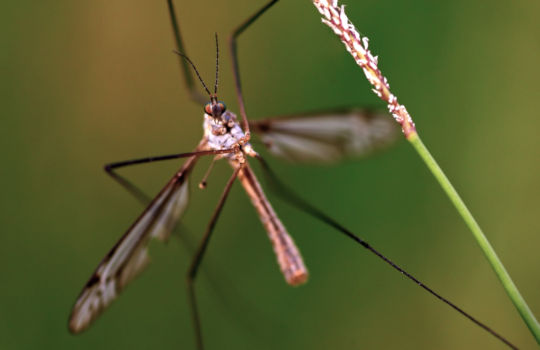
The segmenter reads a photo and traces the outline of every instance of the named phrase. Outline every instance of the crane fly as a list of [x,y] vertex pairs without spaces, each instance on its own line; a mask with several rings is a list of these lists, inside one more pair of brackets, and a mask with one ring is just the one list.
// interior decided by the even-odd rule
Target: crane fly
[[[237,56],[237,38],[278,0],[272,0],[250,17],[233,32],[229,43],[232,55],[234,79],[241,119],[227,109],[225,104],[218,99],[219,55],[218,40],[216,33],[216,59],[215,82],[213,92],[209,90],[194,64],[185,52],[172,1],[168,0],[168,8],[185,81],[193,99],[204,104],[203,137],[192,152],[136,159],[107,164],[105,171],[138,198],[145,197],[135,186],[114,171],[119,168],[132,165],[173,159],[188,158],[99,264],[79,295],[69,319],[69,330],[73,333],[83,332],[106,309],[132,279],[141,272],[148,262],[148,243],[153,238],[164,241],[168,238],[187,207],[189,188],[189,177],[198,160],[205,156],[213,156],[212,162],[199,187],[205,188],[206,179],[215,160],[226,159],[233,171],[225,187],[192,260],[187,276],[187,284],[197,348],[203,350],[203,339],[194,286],[195,279],[218,218],[231,188],[236,179],[240,182],[255,208],[272,244],[280,270],[289,285],[296,286],[305,283],[308,278],[308,271],[299,250],[267,198],[248,160],[254,158],[260,161],[271,185],[285,200],[357,242],[427,291],[509,346],[515,348],[512,344],[488,327],[410,275],[342,225],[299,197],[278,179],[261,156],[256,152],[250,142],[252,130],[261,137],[263,143],[271,153],[295,162],[334,162],[343,157],[364,154],[387,144],[394,138],[395,130],[393,123],[387,115],[362,109],[344,109],[248,122],[241,88]],[[205,99],[195,87],[193,71],[209,97]]]

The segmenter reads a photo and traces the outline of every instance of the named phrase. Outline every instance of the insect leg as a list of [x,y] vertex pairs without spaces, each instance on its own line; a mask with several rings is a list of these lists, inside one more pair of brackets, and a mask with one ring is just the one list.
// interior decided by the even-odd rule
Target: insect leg
[[232,65],[235,84],[239,107],[239,111],[242,117],[243,127],[247,141],[249,141],[250,135],[249,125],[246,114],[244,101],[242,92],[237,52],[237,37],[242,33],[265,12],[279,0],[271,0],[264,6],[251,16],[243,23],[234,30],[229,39],[229,42],[232,59]]
[[130,193],[135,196],[138,200],[144,204],[150,203],[150,198],[145,194],[136,186],[130,181],[118,174],[115,169],[132,165],[149,163],[159,161],[175,159],[188,157],[197,155],[198,156],[221,154],[234,152],[236,149],[217,150],[198,151],[176,154],[141,158],[117,162],[106,164],[103,169],[116,181]]
[[304,200],[288,187],[281,182],[263,158],[259,156],[257,158],[261,163],[266,177],[275,193],[291,205],[330,226],[351,239],[365,248],[416,284],[438,299],[446,304],[481,328],[483,329],[513,349],[518,349],[505,338],[486,325],[444,297],[439,294],[397,265],[374,248],[335,220]]
[[[198,103],[203,105],[207,102],[207,98],[198,91],[195,86],[193,77],[190,68],[185,60],[179,57],[179,61],[182,68],[184,80],[186,85],[189,90],[191,99]],[[172,0],[167,0],[168,9],[172,26],[175,39],[176,47],[179,52],[186,54],[183,43],[177,19],[175,12],[174,5]]]
[[210,239],[217,220],[232,186],[242,166],[240,164],[236,169],[228,181],[211,218],[205,233],[195,254],[187,274],[187,285],[192,317],[195,330],[197,349],[202,350],[203,348],[203,344],[201,326],[197,305],[194,287],[195,278],[197,277],[197,273]]

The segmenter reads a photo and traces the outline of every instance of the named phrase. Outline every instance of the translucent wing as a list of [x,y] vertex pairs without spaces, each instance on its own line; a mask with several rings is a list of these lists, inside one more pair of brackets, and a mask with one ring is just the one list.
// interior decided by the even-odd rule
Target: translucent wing
[[186,208],[189,194],[187,177],[196,161],[197,157],[191,157],[187,161],[150,204],[105,257],[95,271],[80,294],[72,311],[69,322],[69,328],[72,333],[78,333],[86,329],[117,296],[122,289],[144,268],[149,261],[147,252],[150,239],[157,238],[162,241],[168,238],[176,223]]
[[390,144],[396,137],[398,129],[390,116],[384,113],[361,109],[343,109],[331,111],[267,119],[251,122],[250,126],[261,138],[271,153],[294,162],[314,162],[325,163],[336,162],[346,156],[363,156],[375,150]]

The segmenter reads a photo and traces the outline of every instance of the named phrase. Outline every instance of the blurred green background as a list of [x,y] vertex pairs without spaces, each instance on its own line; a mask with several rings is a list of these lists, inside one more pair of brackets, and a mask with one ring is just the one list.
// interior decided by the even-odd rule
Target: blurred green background
[[[74,337],[67,332],[67,318],[77,295],[97,264],[143,208],[101,170],[106,162],[191,150],[201,137],[202,107],[189,101],[180,75],[165,1],[3,2],[0,7],[2,146],[1,238],[0,349],[194,349],[184,278],[193,246],[201,235],[231,170],[224,161],[216,167],[204,192],[194,186],[181,237],[174,237],[167,246],[152,244],[152,265],[86,333]],[[533,311],[540,316],[540,243],[539,118],[540,4],[536,1],[369,1],[347,1],[349,17],[371,41],[371,48],[398,99],[408,107],[425,142],[473,211]],[[312,275],[308,285],[291,289],[283,281],[264,230],[240,185],[235,185],[219,222],[197,287],[207,349],[445,349],[504,348],[499,342],[347,239],[288,206],[270,193],[274,206],[301,249]],[[310,201],[359,234],[394,261],[525,349],[537,346],[462,221],[410,146],[401,139],[393,149],[362,161],[353,159],[335,166],[297,166],[272,158],[274,169]],[[239,40],[239,54],[248,113],[251,119],[345,105],[368,105],[384,107],[338,40],[324,24],[310,1],[282,0]],[[188,52],[208,81],[214,76],[214,31],[219,33],[222,45],[220,97],[233,112],[237,110],[226,40],[232,29],[265,2],[202,0],[175,2]],[[181,163],[176,161],[121,171],[154,195]],[[208,159],[195,170],[192,186],[203,176]]]

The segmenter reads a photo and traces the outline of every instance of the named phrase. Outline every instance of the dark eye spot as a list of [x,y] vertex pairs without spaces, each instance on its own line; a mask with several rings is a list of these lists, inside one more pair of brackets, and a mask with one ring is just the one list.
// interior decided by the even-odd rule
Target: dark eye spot
[[226,109],[227,109],[225,104],[223,102],[219,101],[218,104],[219,108],[220,108],[222,113],[226,111]]
[[209,115],[211,116],[213,115],[212,110],[212,105],[211,103],[207,103],[204,108],[204,112]]

